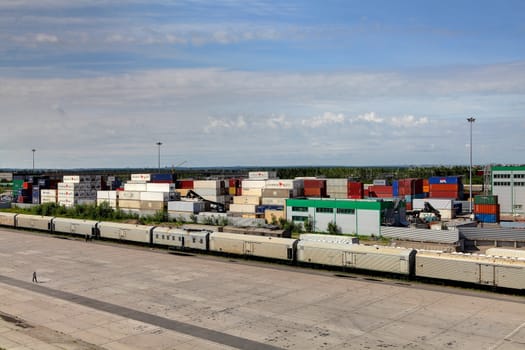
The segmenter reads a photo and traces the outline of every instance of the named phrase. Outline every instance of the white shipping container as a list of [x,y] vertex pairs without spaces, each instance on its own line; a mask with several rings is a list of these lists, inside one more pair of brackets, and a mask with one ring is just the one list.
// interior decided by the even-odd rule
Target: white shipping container
[[427,198],[421,199],[415,198],[417,199],[413,199],[413,209],[415,210],[424,208],[424,203],[427,202],[433,207],[438,210],[445,209],[449,209],[449,210],[453,209],[453,204],[454,200],[448,199],[439,199]]
[[140,201],[140,209],[143,210],[163,210],[164,208],[164,202],[162,201]]
[[193,191],[198,194],[204,197],[209,196],[216,196],[223,195],[223,189],[219,188],[194,188]]
[[131,179],[132,181],[141,182],[147,182],[151,181],[151,175],[149,174],[131,174]]
[[193,183],[193,188],[196,189],[215,189],[224,188],[224,182],[220,180],[195,180]]
[[75,189],[80,189],[80,184],[78,183],[73,183],[59,182],[61,183],[57,183],[57,189],[60,190],[65,190],[70,189],[68,190]]
[[119,199],[118,204],[119,208],[137,209],[141,209],[141,201],[139,200],[133,200],[123,199]]
[[229,210],[230,212],[247,213],[255,213],[257,205],[247,204],[230,204]]
[[52,197],[52,196],[56,197],[57,195],[57,190],[53,189],[41,189],[40,192],[41,197],[44,196],[48,196]]
[[233,199],[233,203],[236,204],[252,204],[257,205],[261,204],[261,197],[257,196],[251,196],[243,195],[241,196],[234,196]]
[[276,175],[277,175],[275,171],[252,171],[248,173],[248,175],[249,179],[254,180],[262,180],[273,179],[277,177]]
[[286,206],[286,199],[288,198],[278,198],[268,197],[264,197],[263,196],[261,205],[279,205]]
[[304,181],[300,179],[277,179],[275,180],[268,180],[267,179],[265,188],[268,189],[287,189],[291,190],[301,188],[305,187],[304,186]]
[[57,198],[55,197],[41,197],[40,199],[40,203],[42,204],[47,203],[57,203]]
[[171,183],[147,183],[146,186],[146,191],[149,192],[174,192],[175,190],[175,184]]
[[251,196],[256,196],[261,197],[263,192],[263,189],[261,188],[242,188],[241,193],[242,191],[242,195]]
[[189,212],[194,213],[198,213],[202,211],[206,210],[206,203],[204,202],[196,201],[198,202],[188,201],[169,201],[168,204],[168,211]]
[[161,202],[168,201],[170,198],[169,193],[165,192],[140,192],[140,200],[145,201],[157,201]]
[[265,188],[266,182],[266,180],[242,180],[241,184],[242,190],[243,191],[246,189],[261,189]]
[[262,197],[284,198],[289,198],[293,196],[293,192],[295,192],[291,189],[272,189],[266,188],[262,190]]
[[140,200],[140,193],[142,192],[134,191],[129,191],[126,190],[122,191],[118,191],[118,195],[119,199],[132,200]]
[[124,190],[127,191],[147,191],[147,184],[145,183],[132,183],[128,182],[124,184]]
[[117,197],[118,192],[116,191],[97,191],[97,199],[109,199],[116,200],[118,196]]
[[63,182],[66,183],[80,183],[80,176],[78,175],[64,175],[63,178]]

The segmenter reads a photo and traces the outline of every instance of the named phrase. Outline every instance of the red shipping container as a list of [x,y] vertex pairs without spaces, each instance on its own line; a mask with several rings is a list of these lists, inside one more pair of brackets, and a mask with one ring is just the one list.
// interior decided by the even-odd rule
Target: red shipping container
[[434,198],[453,199],[457,199],[459,196],[460,195],[456,192],[436,191],[438,192],[430,192],[429,194],[429,198]]
[[364,189],[363,192],[364,197],[368,197],[370,196],[369,189]]
[[192,180],[181,180],[177,181],[177,188],[184,189],[193,189],[194,187],[194,181]]
[[375,192],[377,194],[389,195],[391,198],[393,195],[393,188],[392,186],[378,185],[372,185],[374,186],[370,186],[369,189],[371,192]]
[[326,192],[326,190],[319,188],[304,188],[304,196],[309,197],[327,197]]
[[347,187],[347,192],[349,197],[358,197],[362,198],[364,194],[364,184],[361,182],[348,182]]
[[303,180],[304,186],[304,188],[325,188],[326,186],[326,180],[320,179],[305,179]]
[[406,205],[406,210],[412,210],[413,208],[413,204],[411,202],[407,202]]
[[430,192],[439,191],[454,191],[459,192],[460,188],[461,187],[457,184],[432,184],[428,187],[430,188]]

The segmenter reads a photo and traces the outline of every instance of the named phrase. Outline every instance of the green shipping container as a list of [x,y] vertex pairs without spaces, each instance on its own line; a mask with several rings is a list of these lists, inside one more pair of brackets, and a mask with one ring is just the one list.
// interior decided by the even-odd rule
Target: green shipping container
[[474,197],[474,204],[498,204],[498,196],[494,195],[478,195]]
[[22,189],[23,189],[23,185],[24,181],[23,179],[14,179],[12,188],[13,198],[16,198],[18,195],[18,191]]

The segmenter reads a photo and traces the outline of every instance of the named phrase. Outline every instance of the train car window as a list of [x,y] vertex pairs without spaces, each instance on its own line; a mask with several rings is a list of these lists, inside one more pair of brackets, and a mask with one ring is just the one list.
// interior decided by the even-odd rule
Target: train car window
[[158,233],[157,235],[156,233],[156,239],[160,238],[159,237]]
[[203,239],[201,237],[200,241],[201,245],[203,243]]
[[192,242],[195,243],[196,241],[196,239],[194,238],[192,238]]

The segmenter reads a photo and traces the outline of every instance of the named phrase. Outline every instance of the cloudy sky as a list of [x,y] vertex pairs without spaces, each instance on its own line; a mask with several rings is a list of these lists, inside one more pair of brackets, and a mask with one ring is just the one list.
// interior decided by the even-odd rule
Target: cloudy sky
[[462,164],[469,164],[469,116],[477,118],[473,126],[473,163],[525,163],[525,2],[521,0],[488,1],[292,0],[269,1],[265,0],[0,0],[0,168],[31,168],[34,147],[36,168],[117,167],[157,167],[157,142],[161,140],[161,166],[232,166]]

